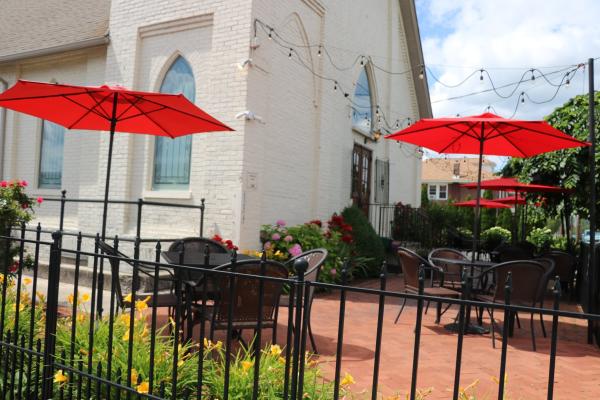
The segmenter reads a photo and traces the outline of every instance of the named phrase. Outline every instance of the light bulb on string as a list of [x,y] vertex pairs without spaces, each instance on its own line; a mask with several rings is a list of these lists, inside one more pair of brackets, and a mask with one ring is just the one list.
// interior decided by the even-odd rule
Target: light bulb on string
[[270,28],[268,35],[268,39],[271,40],[272,40],[273,28]]
[[424,69],[425,68],[421,67],[418,77],[419,77],[419,79],[423,80],[424,78]]
[[481,69],[480,72],[480,81],[483,81],[484,77],[483,76],[483,71],[485,70]]
[[337,81],[334,81],[334,91],[337,91],[338,85]]
[[362,55],[360,58],[360,63],[361,67],[364,66],[364,58]]
[[288,58],[291,58],[292,56],[293,49],[291,47],[289,50]]
[[321,49],[321,45],[320,44],[317,52],[317,56],[320,57],[321,57],[322,53]]
[[525,103],[525,93],[523,92],[522,91],[520,95],[521,99],[521,103]]
[[534,69],[529,70],[531,71],[531,80],[533,81],[535,80]]
[[394,129],[399,129],[399,122],[397,119],[394,126]]
[[569,87],[570,85],[570,80],[571,79],[567,78],[565,84],[566,87]]

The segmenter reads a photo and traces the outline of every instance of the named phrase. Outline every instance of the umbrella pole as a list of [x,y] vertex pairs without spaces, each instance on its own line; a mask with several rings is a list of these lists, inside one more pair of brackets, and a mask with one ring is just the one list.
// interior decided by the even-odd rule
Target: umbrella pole
[[518,202],[518,193],[515,189],[514,215],[513,216],[513,230],[512,241],[513,245],[517,243],[518,229],[518,206],[517,208]]
[[[117,119],[116,115],[118,94],[114,93],[110,130],[109,148],[108,152],[107,169],[105,185],[105,190],[103,208],[102,231],[101,237],[103,241],[106,239],[106,228],[107,222],[108,202],[110,179],[113,147],[115,130],[116,130]],[[97,314],[101,319],[103,308],[102,303],[103,297],[104,275],[103,267],[105,258],[101,257],[98,279],[97,310]]]
[[479,241],[480,233],[479,235],[480,221],[480,214],[481,180],[482,170],[483,150],[484,144],[483,127],[482,123],[482,129],[480,141],[479,161],[478,166],[478,178],[477,182],[476,203],[475,211],[474,226],[473,230],[474,238],[472,251],[472,261],[479,258],[478,256],[479,246]]

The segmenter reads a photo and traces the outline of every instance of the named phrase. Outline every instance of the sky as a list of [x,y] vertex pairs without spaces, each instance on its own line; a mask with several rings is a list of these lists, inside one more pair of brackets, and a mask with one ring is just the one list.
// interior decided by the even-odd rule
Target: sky
[[[588,58],[600,57],[600,0],[459,0],[415,0],[425,61],[428,68],[427,75],[434,117],[480,114],[489,110],[504,117],[519,119],[541,119],[570,98],[588,91],[588,68],[579,68],[570,78],[570,84],[565,86],[567,72],[578,64],[587,62]],[[518,82],[524,74],[525,81],[518,88],[514,85],[480,94],[453,99],[473,92],[478,92],[496,87]],[[600,58],[595,63],[595,87],[600,89]],[[546,82],[541,73],[545,74],[550,83]],[[535,79],[531,81],[533,67]],[[563,86],[557,89],[562,80]]]

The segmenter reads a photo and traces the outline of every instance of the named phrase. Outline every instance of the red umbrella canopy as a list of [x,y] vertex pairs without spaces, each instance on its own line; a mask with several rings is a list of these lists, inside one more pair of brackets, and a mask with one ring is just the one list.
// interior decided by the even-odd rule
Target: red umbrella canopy
[[513,205],[515,204],[520,205],[525,205],[526,203],[526,198],[520,194],[517,196],[511,196],[495,199],[492,201],[499,203]]
[[193,133],[220,131],[232,131],[232,129],[217,120],[196,106],[182,95],[133,91],[119,86],[77,86],[19,80],[15,85],[0,95],[0,106],[54,122],[69,129],[98,130],[111,131],[111,122],[116,122],[113,131],[148,134],[173,138]]
[[[511,208],[509,205],[500,203],[495,201],[483,199],[479,199],[479,207],[486,208]],[[477,201],[475,200],[467,200],[469,201],[458,202],[453,204],[454,206],[463,207],[477,207]]]
[[[567,192],[570,190],[555,186],[532,184],[520,182],[515,178],[510,177],[508,178],[501,178],[481,181],[481,189],[498,191],[521,192],[537,192],[560,193]],[[471,189],[477,189],[477,182],[470,183],[462,184],[461,186]]]
[[433,150],[439,153],[458,154],[479,154],[520,157],[528,157],[561,149],[585,146],[590,144],[576,139],[554,128],[544,121],[530,121],[506,119],[491,113],[485,113],[480,115],[467,117],[422,119],[416,123],[398,132],[386,136],[386,138],[406,142]]

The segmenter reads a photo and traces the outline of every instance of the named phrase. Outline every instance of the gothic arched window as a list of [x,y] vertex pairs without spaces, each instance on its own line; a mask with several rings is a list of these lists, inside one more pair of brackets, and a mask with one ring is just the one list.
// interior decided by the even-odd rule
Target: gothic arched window
[[352,116],[352,127],[361,132],[369,135],[373,128],[373,106],[370,84],[366,68],[362,68],[356,84],[354,95],[354,102]]

